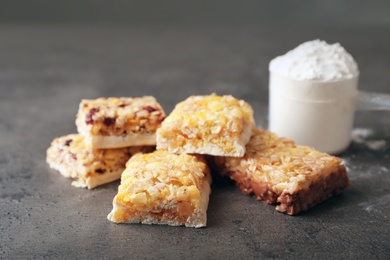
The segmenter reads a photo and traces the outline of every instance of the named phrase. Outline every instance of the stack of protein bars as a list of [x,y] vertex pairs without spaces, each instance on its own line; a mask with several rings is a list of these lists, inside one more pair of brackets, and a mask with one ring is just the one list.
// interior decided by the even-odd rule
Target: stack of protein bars
[[[121,182],[113,202],[113,209],[108,216],[109,220],[119,223],[134,223],[180,225],[192,227],[201,227],[206,225],[206,213],[209,199],[211,179],[209,165],[218,174],[229,177],[234,180],[241,191],[249,195],[254,194],[257,199],[269,204],[277,204],[276,210],[292,215],[305,210],[326,199],[341,192],[349,183],[345,169],[339,158],[320,152],[308,147],[297,146],[293,141],[278,137],[268,131],[257,129],[254,122],[252,109],[246,101],[236,99],[231,96],[218,96],[214,94],[206,96],[192,96],[178,104],[157,130],[156,135],[157,150],[153,152],[143,151],[131,157],[134,152],[127,153],[130,158],[122,175]],[[95,101],[81,103],[77,123],[79,131],[89,143],[99,143],[103,140],[112,140],[112,135],[121,136],[130,132],[122,123],[108,132],[106,128],[120,121],[113,116],[121,113],[111,111],[110,106],[91,106]],[[50,149],[62,150],[72,145],[66,137],[59,141],[54,141]],[[156,128],[164,116],[161,108],[142,106],[150,115],[159,110],[160,119],[152,122],[158,122]],[[61,171],[63,163],[51,163],[51,166]],[[92,127],[94,122],[98,119],[103,129]],[[48,153],[48,162],[53,162],[54,158]],[[74,177],[70,174],[63,174],[69,170],[62,170],[63,175]],[[121,106],[115,105],[118,112]],[[68,153],[67,157],[72,157],[72,153]]]
[[103,184],[119,179],[124,169],[126,163],[133,154],[140,152],[149,152],[153,151],[156,143],[156,137],[155,132],[165,118],[165,114],[162,108],[153,97],[142,97],[140,98],[101,98],[94,100],[82,100],[79,107],[76,123],[79,134],[72,134],[54,139],[50,147],[47,152],[47,161],[51,167],[59,171],[63,176],[75,179],[72,185],[79,187],[87,187],[91,189]]

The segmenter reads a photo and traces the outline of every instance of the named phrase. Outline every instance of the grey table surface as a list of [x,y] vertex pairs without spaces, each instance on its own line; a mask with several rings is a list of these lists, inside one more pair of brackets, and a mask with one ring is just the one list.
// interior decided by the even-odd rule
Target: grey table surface
[[[340,42],[356,59],[361,70],[360,89],[390,93],[390,28],[324,27],[256,27],[252,28],[162,27],[89,26],[67,25],[45,26],[2,25],[0,29],[0,258],[9,259],[61,258],[76,259],[106,258],[149,259],[297,258],[316,259],[390,259],[390,112],[356,112],[354,128],[364,135],[362,139],[352,143],[348,150],[340,155],[347,167],[351,185],[344,193],[294,217],[279,213],[271,205],[266,205],[240,193],[231,182],[215,182],[210,199],[207,227],[201,229],[133,224],[112,224],[105,217],[110,212],[119,181],[91,190],[72,187],[70,181],[49,168],[45,161],[46,150],[53,138],[76,132],[75,117],[80,99],[107,96],[131,96],[154,95],[169,113],[176,103],[193,94],[229,94],[247,101],[254,107],[256,124],[266,129],[268,108],[268,64],[271,59],[307,40],[319,38],[332,42]],[[380,149],[373,149],[368,145],[373,141],[382,143]]]

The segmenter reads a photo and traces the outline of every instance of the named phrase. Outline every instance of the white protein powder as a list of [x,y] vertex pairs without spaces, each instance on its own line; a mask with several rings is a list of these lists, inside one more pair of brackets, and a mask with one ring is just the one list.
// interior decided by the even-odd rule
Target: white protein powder
[[270,62],[269,101],[269,129],[278,135],[295,140],[297,144],[313,147],[320,151],[335,154],[339,153],[347,148],[350,144],[356,101],[359,71],[357,64],[349,53],[338,43],[330,45],[323,41],[315,40],[302,44],[282,56],[277,57]]
[[352,130],[352,139],[355,143],[363,145],[367,147],[372,150],[377,151],[386,149],[387,145],[387,144],[386,140],[369,140],[368,138],[373,135],[373,131],[370,129],[361,128],[357,128]]
[[352,56],[338,43],[332,44],[327,44],[326,41],[317,40],[319,39],[303,43],[294,49],[281,56],[277,57],[270,62],[269,69],[272,72],[280,76],[298,80],[332,81],[347,79],[357,76],[359,73],[358,67]]

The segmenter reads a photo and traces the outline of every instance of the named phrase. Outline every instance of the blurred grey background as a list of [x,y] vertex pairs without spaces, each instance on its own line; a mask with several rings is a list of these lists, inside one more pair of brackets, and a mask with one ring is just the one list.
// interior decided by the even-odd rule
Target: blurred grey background
[[148,0],[140,1],[124,0],[24,0],[2,0],[0,6],[0,23],[101,23],[105,24],[118,23],[137,25],[153,24],[164,25],[170,24],[193,25],[255,25],[264,24],[287,25],[353,25],[376,26],[390,26],[390,1],[351,0],[341,1],[336,0],[324,1],[296,1],[264,0],[221,0],[211,1],[201,0],[197,1],[171,0],[152,1]]

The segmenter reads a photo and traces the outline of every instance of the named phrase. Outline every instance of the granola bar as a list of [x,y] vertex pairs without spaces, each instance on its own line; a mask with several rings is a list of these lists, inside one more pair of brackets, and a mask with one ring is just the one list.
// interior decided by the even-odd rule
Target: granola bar
[[96,149],[116,148],[129,146],[150,145],[156,145],[156,139],[155,132],[165,118],[165,114],[161,106],[157,102],[154,97],[146,96],[138,98],[100,98],[93,100],[88,100],[84,99],[80,104],[77,116],[76,123],[78,131],[85,137],[86,143]]
[[152,152],[155,147],[149,146],[142,146],[111,149],[93,149],[87,146],[86,145],[83,138],[80,134],[72,134],[54,139],[47,151],[47,161],[50,167],[58,171],[65,177],[76,179],[71,185],[78,187],[85,187],[91,189],[103,184],[111,182],[120,178],[121,174],[125,168],[125,164],[132,155],[138,152]]
[[206,96],[192,96],[177,105],[170,115],[165,119],[161,126],[157,131],[157,149],[166,149],[173,153],[192,153],[213,155],[220,156],[235,156],[240,157],[244,155],[245,151],[245,146],[249,140],[254,126],[253,111],[250,105],[242,100],[238,100],[231,96],[218,96],[214,94]]
[[123,173],[121,179],[121,183],[118,189],[118,193],[113,200],[113,209],[108,216],[108,220],[119,223],[165,224],[175,226],[184,225],[188,227],[202,227],[206,225],[207,216],[206,215],[209,199],[211,179],[209,169],[203,156],[182,154],[180,155],[172,154],[164,150],[160,150],[149,154],[137,154],[129,160]]
[[215,165],[222,175],[227,176],[236,181],[237,185],[242,192],[248,195],[254,194],[256,199],[261,200],[268,204],[277,204],[276,210],[292,215],[296,214],[309,208],[333,196],[338,194],[349,185],[346,169],[341,163],[341,159],[318,151],[310,147],[298,146],[292,141],[284,138],[280,138],[274,134],[268,131],[256,129],[246,148],[246,153],[243,158],[223,157],[216,157],[214,160]]

